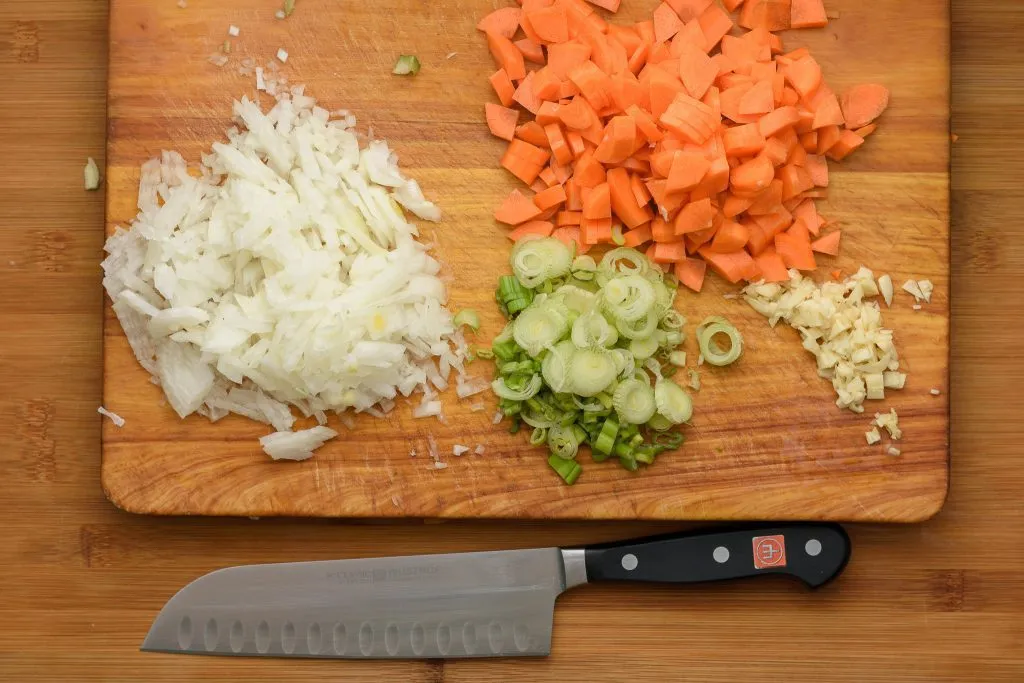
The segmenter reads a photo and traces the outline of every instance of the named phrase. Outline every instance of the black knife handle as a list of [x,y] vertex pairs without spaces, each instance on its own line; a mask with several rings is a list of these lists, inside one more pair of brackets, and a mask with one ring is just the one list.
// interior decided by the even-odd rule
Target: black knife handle
[[847,564],[850,556],[850,540],[840,525],[798,523],[715,529],[613,543],[585,548],[584,555],[588,581],[627,581],[685,583],[714,581],[767,574],[781,574],[795,577],[812,587],[821,586],[837,576]]

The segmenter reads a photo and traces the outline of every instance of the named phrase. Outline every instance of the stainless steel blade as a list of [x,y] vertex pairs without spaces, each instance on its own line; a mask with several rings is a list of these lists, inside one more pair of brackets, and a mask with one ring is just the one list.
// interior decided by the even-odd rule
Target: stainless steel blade
[[142,646],[143,650],[200,654],[348,658],[409,658],[511,656],[537,656],[549,654],[555,599],[567,588],[586,580],[579,551],[540,549],[243,566],[216,571],[199,578],[178,592],[161,610]]

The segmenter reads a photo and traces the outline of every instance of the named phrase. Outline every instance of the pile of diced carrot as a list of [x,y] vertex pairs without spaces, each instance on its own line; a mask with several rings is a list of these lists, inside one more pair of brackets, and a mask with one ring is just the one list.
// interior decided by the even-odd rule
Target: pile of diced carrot
[[[841,231],[821,232],[826,223],[814,205],[830,183],[826,157],[839,162],[863,143],[888,103],[888,90],[880,85],[856,86],[840,98],[824,83],[820,66],[805,48],[785,53],[777,29],[825,26],[828,20],[821,0],[724,0],[725,10],[712,0],[665,0],[650,19],[627,27],[608,23],[585,0],[521,0],[521,6],[497,9],[478,23],[500,68],[489,79],[501,103],[484,105],[491,133],[510,142],[500,164],[531,188],[533,197],[514,190],[494,215],[510,227],[513,241],[528,235],[552,235],[586,252],[592,244],[615,243],[642,249],[696,292],[701,289],[707,265],[731,282],[788,279],[787,268],[816,269],[815,252],[837,255]],[[750,30],[734,36],[734,23],[727,11],[739,11],[739,25]],[[613,13],[621,0],[590,0]],[[529,114],[520,124],[521,109]]]

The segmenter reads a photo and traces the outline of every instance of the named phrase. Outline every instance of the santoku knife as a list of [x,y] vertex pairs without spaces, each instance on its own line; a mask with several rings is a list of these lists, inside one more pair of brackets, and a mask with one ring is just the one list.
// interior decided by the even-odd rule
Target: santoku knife
[[552,548],[241,566],[214,571],[185,586],[162,608],[141,649],[177,653],[253,656],[342,658],[406,658],[536,656],[549,654],[556,597],[569,588],[593,581],[692,583],[769,574],[791,575],[816,588],[840,574],[849,557],[849,538],[839,526],[824,524],[792,524],[715,530],[636,540],[578,549]]

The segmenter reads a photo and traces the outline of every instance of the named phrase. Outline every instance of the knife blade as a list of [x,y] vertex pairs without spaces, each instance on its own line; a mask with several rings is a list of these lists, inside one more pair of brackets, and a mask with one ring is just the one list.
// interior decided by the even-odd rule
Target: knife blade
[[217,655],[335,658],[446,658],[549,655],[555,602],[563,591],[592,581],[631,581],[665,583],[693,583],[779,573],[800,579],[810,587],[819,587],[839,575],[850,557],[849,538],[840,526],[829,524],[788,524],[700,531],[578,548],[549,548],[238,566],[214,571],[195,580],[169,599],[155,620],[140,649],[147,651]]

